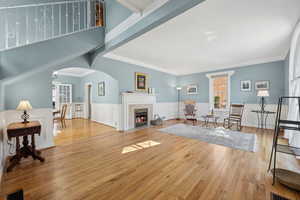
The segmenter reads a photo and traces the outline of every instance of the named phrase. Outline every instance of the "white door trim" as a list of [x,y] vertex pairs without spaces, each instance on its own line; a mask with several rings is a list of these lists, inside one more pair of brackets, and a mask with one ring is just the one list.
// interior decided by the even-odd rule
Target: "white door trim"
[[84,85],[84,118],[87,119],[88,119],[88,95],[87,97],[88,93],[88,86],[91,85],[90,97],[91,103],[92,105],[92,86],[93,88],[92,82],[86,82]]
[[231,95],[231,77],[234,73],[234,71],[222,71],[224,72],[210,73],[206,74],[206,75],[209,79],[209,100],[210,110],[214,108],[214,103],[213,86],[213,77],[223,75],[227,75],[228,77],[228,96],[226,108],[225,110],[223,109],[220,111],[224,111],[228,109],[231,101],[230,99]]

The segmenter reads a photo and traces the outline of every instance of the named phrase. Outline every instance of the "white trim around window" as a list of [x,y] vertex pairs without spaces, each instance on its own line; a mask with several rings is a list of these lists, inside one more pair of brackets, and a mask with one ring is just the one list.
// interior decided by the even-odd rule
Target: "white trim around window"
[[206,75],[209,79],[209,100],[210,110],[212,109],[217,110],[215,109],[214,108],[214,100],[213,81],[213,77],[225,75],[229,76],[228,77],[228,84],[227,88],[228,88],[227,102],[226,109],[217,109],[221,111],[225,110],[224,111],[229,109],[231,93],[231,77],[234,73],[234,71],[222,71],[224,72],[210,73],[206,74]]

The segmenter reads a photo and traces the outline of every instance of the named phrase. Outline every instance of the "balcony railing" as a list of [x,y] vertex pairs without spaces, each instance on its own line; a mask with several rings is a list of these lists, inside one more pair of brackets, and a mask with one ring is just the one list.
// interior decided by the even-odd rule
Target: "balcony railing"
[[99,27],[104,26],[105,9],[103,0],[70,0],[68,1],[37,4],[32,4],[9,7],[0,7],[0,51],[2,51],[30,44],[64,36],[78,32],[93,29]]

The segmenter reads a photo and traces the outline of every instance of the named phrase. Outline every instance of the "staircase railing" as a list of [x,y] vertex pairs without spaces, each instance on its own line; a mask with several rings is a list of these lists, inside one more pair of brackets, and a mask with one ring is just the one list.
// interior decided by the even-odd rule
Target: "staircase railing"
[[105,25],[105,8],[103,0],[70,0],[66,1],[36,4],[31,4],[8,7],[0,7],[0,51],[2,51],[30,44],[64,36],[78,32],[94,29]]

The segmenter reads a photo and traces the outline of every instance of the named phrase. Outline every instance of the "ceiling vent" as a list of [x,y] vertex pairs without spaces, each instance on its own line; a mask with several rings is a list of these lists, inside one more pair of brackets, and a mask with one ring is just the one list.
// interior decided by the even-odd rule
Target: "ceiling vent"
[[141,13],[148,7],[153,4],[155,0],[117,0],[118,2],[132,11],[137,13]]

